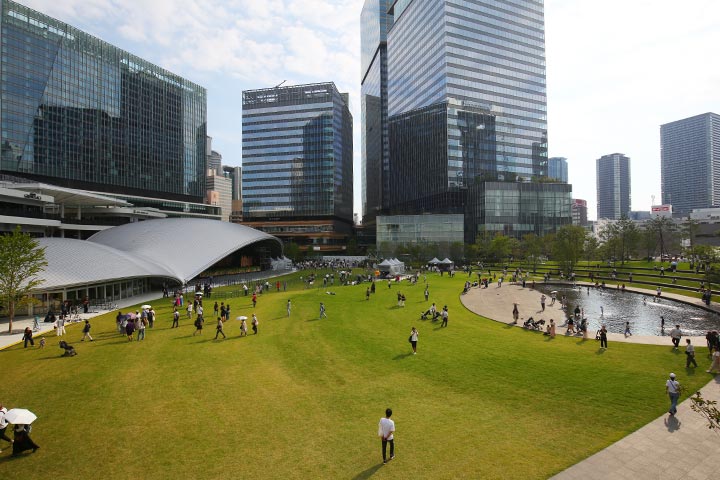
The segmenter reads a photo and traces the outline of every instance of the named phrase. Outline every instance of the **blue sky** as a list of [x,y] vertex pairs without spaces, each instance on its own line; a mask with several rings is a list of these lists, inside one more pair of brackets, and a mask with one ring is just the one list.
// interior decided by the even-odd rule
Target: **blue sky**
[[[546,23],[549,155],[567,157],[575,197],[588,200],[591,219],[595,217],[595,160],[605,154],[620,152],[632,158],[632,206],[634,210],[649,210],[652,194],[660,202],[660,164],[659,125],[709,111],[720,113],[720,64],[716,48],[720,43],[720,3],[715,0],[605,0],[601,2],[570,0],[545,0]],[[18,0],[23,4],[66,22],[208,88],[208,133],[214,138],[212,147],[222,153],[226,165],[241,165],[241,90],[270,87],[285,81],[287,85],[334,80],[340,90],[350,93],[355,126],[355,211],[360,212],[360,47],[359,18],[363,0]]]

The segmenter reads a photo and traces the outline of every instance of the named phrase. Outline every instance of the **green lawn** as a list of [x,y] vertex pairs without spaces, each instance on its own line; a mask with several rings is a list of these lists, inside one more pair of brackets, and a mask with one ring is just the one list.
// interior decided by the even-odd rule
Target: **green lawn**
[[[80,324],[68,327],[68,334],[79,353],[77,357],[61,359],[56,337],[49,336],[45,350],[14,347],[0,352],[3,377],[2,401],[9,407],[28,407],[39,415],[32,436],[42,449],[14,460],[0,440],[0,478],[158,478],[375,478],[546,478],[600,450],[662,414],[669,404],[663,386],[669,371],[676,371],[688,394],[708,382],[706,349],[698,348],[698,373],[684,371],[684,356],[665,347],[613,343],[601,354],[595,341],[559,337],[551,341],[541,335],[483,319],[464,309],[457,297],[466,276],[448,277],[429,276],[431,301],[450,306],[449,329],[417,318],[427,305],[422,298],[423,286],[378,284],[377,294],[365,301],[365,286],[327,288],[337,295],[327,295],[324,288],[263,294],[258,300],[259,335],[238,339],[239,321],[227,323],[228,340],[214,342],[214,322],[209,320],[202,336],[192,337],[192,323],[181,316],[181,329],[170,329],[170,302],[154,302],[160,317],[144,342],[131,342],[116,333],[113,314],[92,320],[95,343],[80,343]],[[377,422],[389,405],[395,411],[397,459],[382,467]],[[253,313],[249,296],[230,300],[234,317]],[[407,339],[411,325],[420,329],[419,355],[413,356]],[[408,297],[406,308],[395,307],[398,288]],[[317,320],[320,301],[326,303],[329,319]],[[292,317],[285,317],[286,299],[293,299]]]

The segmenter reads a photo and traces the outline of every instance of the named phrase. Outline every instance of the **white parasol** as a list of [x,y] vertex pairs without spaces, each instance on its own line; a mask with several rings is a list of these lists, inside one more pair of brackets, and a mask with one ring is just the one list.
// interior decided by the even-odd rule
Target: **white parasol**
[[5,419],[9,422],[16,425],[23,424],[27,425],[32,423],[37,419],[36,415],[30,411],[26,409],[17,408],[13,408],[8,411],[5,416]]

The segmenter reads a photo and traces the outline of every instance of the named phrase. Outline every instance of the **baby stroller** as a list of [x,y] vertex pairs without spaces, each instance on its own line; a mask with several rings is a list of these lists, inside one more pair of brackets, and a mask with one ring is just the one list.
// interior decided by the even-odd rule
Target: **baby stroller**
[[427,320],[429,316],[433,315],[432,314],[432,310],[430,309],[429,309],[424,312],[421,313],[421,315],[420,319],[423,320]]
[[543,325],[545,324],[545,320],[542,319],[537,321],[534,321],[533,317],[529,317],[523,324],[523,328],[535,330],[540,330]]

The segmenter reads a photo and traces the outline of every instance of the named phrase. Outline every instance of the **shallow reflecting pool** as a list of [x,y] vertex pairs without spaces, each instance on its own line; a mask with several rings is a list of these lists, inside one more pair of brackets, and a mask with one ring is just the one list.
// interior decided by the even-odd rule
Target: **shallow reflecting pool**
[[[584,311],[589,323],[589,334],[593,334],[604,323],[610,332],[623,333],[625,328],[625,322],[629,321],[632,333],[640,335],[666,335],[678,323],[685,335],[705,335],[708,330],[720,330],[720,315],[689,305],[662,297],[658,303],[654,302],[654,296],[622,291],[611,288],[602,289],[590,287],[589,292],[586,287],[575,288],[553,285],[536,285],[537,289],[547,295],[550,303],[550,292],[557,291],[557,302],[565,294],[571,313],[578,306]],[[665,329],[660,328],[664,317]]]

